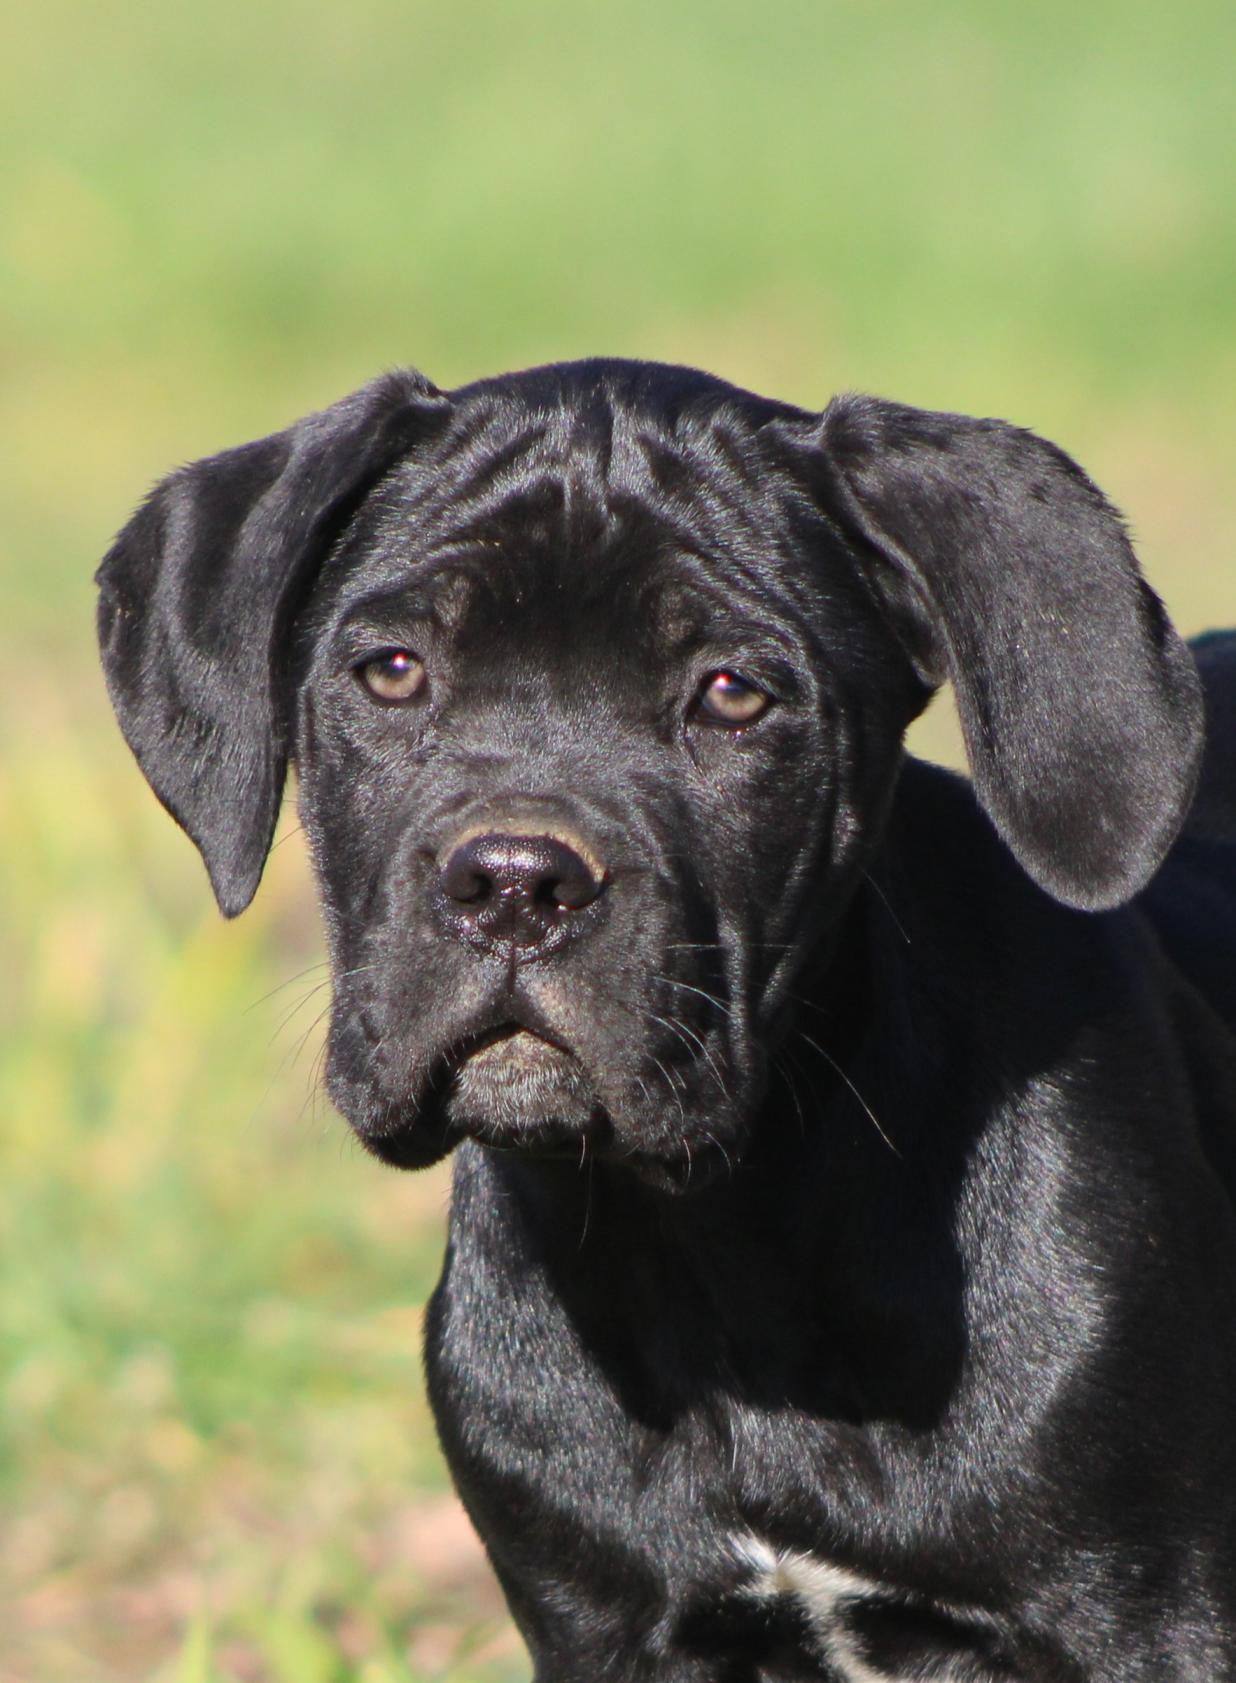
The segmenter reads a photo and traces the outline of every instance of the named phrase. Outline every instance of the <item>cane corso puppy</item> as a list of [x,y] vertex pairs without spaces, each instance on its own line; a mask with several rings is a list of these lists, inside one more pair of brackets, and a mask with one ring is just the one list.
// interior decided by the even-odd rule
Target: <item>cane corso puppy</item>
[[[677,367],[592,360],[439,390],[415,373],[393,373],[286,431],[183,468],[156,488],[102,564],[101,630],[108,681],[124,731],[156,793],[202,851],[223,912],[236,915],[255,893],[291,760],[321,890],[334,977],[328,1090],[366,1147],[389,1164],[418,1168],[456,1148],[448,1259],[428,1317],[428,1379],[445,1453],[545,1683],[753,1683],[758,1678],[870,1683],[1210,1683],[1236,1677],[1236,784],[1236,638],[1184,647],[1139,571],[1119,515],[1066,454],[1017,427],[849,395],[812,414]],[[958,700],[973,782],[905,757],[902,732],[946,680]]]

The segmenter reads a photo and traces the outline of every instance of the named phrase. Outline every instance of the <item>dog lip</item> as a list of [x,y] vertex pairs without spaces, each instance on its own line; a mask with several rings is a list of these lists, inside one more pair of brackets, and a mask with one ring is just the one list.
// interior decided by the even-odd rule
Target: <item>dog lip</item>
[[[502,1080],[502,1064],[510,1057],[513,1075],[518,1073],[519,1065],[536,1064],[541,1058],[573,1064],[578,1068],[580,1061],[574,1049],[545,1026],[535,1008],[518,1006],[510,1014],[484,1021],[482,1025],[463,1030],[430,1060],[418,1108],[417,1122],[441,1122],[462,1074],[469,1068],[484,1072],[490,1053],[496,1065],[489,1074],[489,1080]],[[452,1121],[446,1127],[455,1138],[461,1137]]]
[[434,1062],[439,1067],[444,1066],[451,1075],[460,1068],[464,1062],[495,1047],[515,1041],[522,1035],[568,1057],[575,1057],[573,1049],[545,1030],[538,1022],[535,1026],[517,1017],[512,1017],[485,1028],[466,1032],[453,1042]]
[[451,1045],[443,1056],[450,1064],[455,1065],[491,1047],[512,1039],[518,1034],[529,1032],[518,1022],[511,1020],[488,1028],[466,1034]]

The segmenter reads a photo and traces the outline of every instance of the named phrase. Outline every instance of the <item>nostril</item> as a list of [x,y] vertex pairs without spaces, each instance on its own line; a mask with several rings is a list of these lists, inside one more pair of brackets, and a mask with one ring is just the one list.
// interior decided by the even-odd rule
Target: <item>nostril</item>
[[605,880],[603,875],[595,875],[583,858],[561,844],[555,844],[567,858],[556,860],[557,870],[545,880],[538,894],[547,902],[569,911],[580,910],[593,902],[601,893]]
[[442,873],[442,889],[449,898],[461,904],[475,904],[483,902],[492,897],[494,886],[492,878],[479,868],[468,855],[467,847],[456,850],[447,861]]
[[581,911],[598,898],[607,883],[603,869],[564,841],[552,835],[511,835],[493,833],[470,837],[453,849],[442,867],[440,882],[444,895],[459,906],[468,908],[473,918],[519,922],[528,931],[559,914]]

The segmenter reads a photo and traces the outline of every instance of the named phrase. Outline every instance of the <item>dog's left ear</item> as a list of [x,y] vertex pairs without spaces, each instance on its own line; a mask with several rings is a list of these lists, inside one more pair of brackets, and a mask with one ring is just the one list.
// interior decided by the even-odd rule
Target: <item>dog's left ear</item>
[[1202,707],[1195,663],[1144,579],[1118,514],[1072,459],[1043,439],[1002,422],[926,412],[867,397],[845,396],[830,404],[815,436],[823,467],[822,495],[853,538],[872,588],[926,683],[953,682],[977,794],[1000,833],[1032,878],[1063,902],[1090,911],[1121,904],[1146,885],[1178,832],[1192,797],[1201,750]]
[[221,910],[230,917],[244,909],[256,890],[277,818],[287,763],[286,639],[289,627],[332,543],[375,481],[450,409],[447,400],[421,375],[407,371],[381,377],[347,398],[279,433],[192,464],[164,480],[121,533],[99,569],[99,632],[107,684],[124,734],[157,796],[200,848]]

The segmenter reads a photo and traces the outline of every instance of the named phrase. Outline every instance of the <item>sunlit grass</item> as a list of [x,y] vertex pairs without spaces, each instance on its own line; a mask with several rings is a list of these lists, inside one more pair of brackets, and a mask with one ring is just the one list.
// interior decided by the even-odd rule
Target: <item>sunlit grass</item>
[[[299,1682],[438,1676],[470,1650],[462,1676],[507,1677],[515,1648],[473,1539],[447,1491],[422,1393],[419,1313],[438,1267],[443,1178],[386,1176],[358,1153],[314,1087],[322,974],[298,837],[290,822],[250,919],[226,925],[208,904],[201,869],[188,846],[166,846],[165,819],[100,724],[98,694],[64,696],[43,672],[22,672],[20,710],[7,697],[1,871],[12,895],[4,1060],[0,1065],[0,1222],[1,1476],[12,1522],[0,1543],[0,1600],[14,1610],[5,1638],[32,1678],[261,1677]],[[197,1619],[172,1670],[163,1664],[188,1619]],[[20,715],[40,718],[37,736],[18,729]]]

